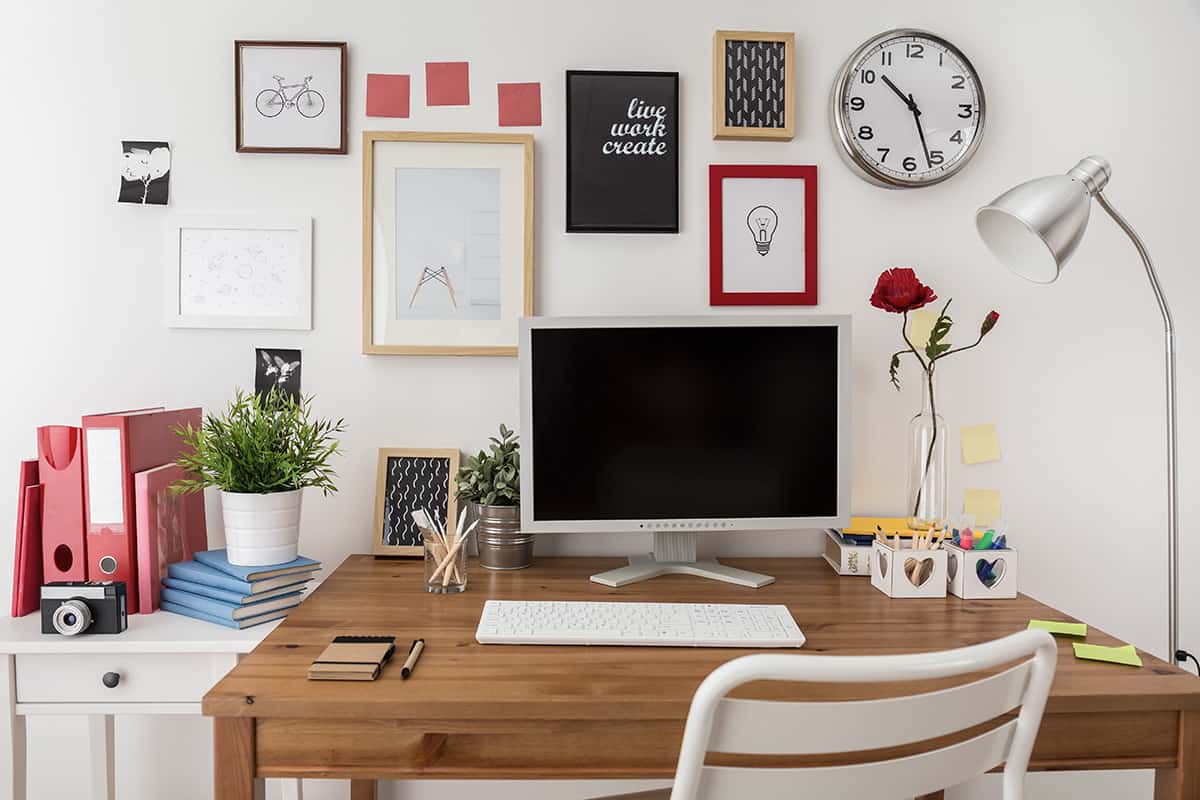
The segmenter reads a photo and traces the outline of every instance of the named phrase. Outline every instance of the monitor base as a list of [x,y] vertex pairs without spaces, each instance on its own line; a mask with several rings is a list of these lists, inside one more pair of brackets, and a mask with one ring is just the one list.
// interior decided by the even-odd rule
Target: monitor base
[[590,581],[615,588],[669,574],[679,574],[690,575],[752,588],[760,588],[775,582],[775,577],[723,565],[714,560],[696,561],[658,561],[651,555],[629,557],[629,565],[593,575]]

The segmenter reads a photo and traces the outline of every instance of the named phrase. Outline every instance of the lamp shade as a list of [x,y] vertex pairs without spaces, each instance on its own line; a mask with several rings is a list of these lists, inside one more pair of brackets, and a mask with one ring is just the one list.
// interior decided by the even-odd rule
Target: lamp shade
[[1034,179],[1012,188],[978,211],[976,217],[977,228],[985,244],[999,260],[1013,272],[1033,282],[1048,283],[1054,282],[1082,239],[1088,221],[1092,194],[1101,190],[1111,173],[1107,163],[1103,158],[1093,156],[1084,159],[1067,174]]

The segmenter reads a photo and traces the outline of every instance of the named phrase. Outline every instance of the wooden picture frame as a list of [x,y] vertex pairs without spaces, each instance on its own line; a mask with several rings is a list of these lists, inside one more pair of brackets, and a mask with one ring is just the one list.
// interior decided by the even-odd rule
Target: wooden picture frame
[[810,165],[709,165],[710,297],[711,306],[816,305],[818,301],[817,167]]
[[176,214],[167,225],[164,265],[165,313],[168,327],[279,330],[312,330],[312,218],[280,214]]
[[567,70],[566,75],[566,233],[679,233],[679,175],[681,128],[678,72],[613,70]]
[[[378,455],[376,494],[372,552],[378,556],[423,556],[424,550],[420,535],[411,519],[412,505],[427,503],[431,497],[439,507],[426,509],[431,513],[444,515],[444,523],[451,526],[457,522],[456,476],[460,462],[460,452],[456,449],[379,448]],[[444,478],[444,509],[442,500]]]
[[[532,134],[459,133],[367,131],[363,133],[363,184],[362,353],[371,355],[516,356],[518,319],[533,315],[534,301],[534,155]],[[402,186],[410,193],[421,185],[447,209],[419,202],[411,216],[419,238],[402,229],[401,203],[413,207],[413,197],[399,197]],[[460,218],[461,227],[434,231],[437,225],[451,226],[450,217]],[[479,182],[495,181],[495,190],[480,187]],[[463,185],[467,172],[480,173]],[[487,232],[494,216],[495,234]]]
[[761,32],[717,30],[713,36],[713,138],[720,140],[793,140],[795,133],[795,34],[790,32]]
[[[234,47],[235,150],[240,153],[346,154],[348,150],[348,87],[347,44],[343,42],[242,40],[235,40]],[[243,87],[243,75],[250,79],[251,70],[244,62],[244,49],[274,48],[296,50],[311,48],[335,51],[340,75],[334,78],[303,74],[305,65],[292,54],[285,66],[298,69],[294,75],[282,65],[277,71],[290,73],[284,75],[266,74],[272,70],[254,70],[255,86]],[[257,131],[248,136],[245,128],[250,119],[246,106],[247,102],[253,102],[261,117],[278,119],[282,127],[297,122],[302,118],[312,120],[334,111],[334,117],[322,121],[318,129],[322,140],[328,140],[327,144],[303,143],[303,138],[316,132],[305,133],[302,127],[289,126],[276,135]],[[326,106],[325,94],[337,93],[338,108],[332,110]],[[276,136],[295,139],[296,144],[266,142],[275,140]],[[244,89],[255,92],[255,100],[250,100]],[[320,110],[315,115],[311,113],[319,98]],[[318,82],[310,88],[309,83],[315,77]],[[336,141],[330,136],[336,133]]]

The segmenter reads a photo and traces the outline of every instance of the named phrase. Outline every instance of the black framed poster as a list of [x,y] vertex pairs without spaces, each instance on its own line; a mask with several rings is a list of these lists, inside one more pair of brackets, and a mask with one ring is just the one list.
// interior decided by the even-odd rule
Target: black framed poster
[[566,232],[623,232],[678,233],[679,229],[678,188],[678,72],[573,71],[566,72],[567,118],[567,169]]

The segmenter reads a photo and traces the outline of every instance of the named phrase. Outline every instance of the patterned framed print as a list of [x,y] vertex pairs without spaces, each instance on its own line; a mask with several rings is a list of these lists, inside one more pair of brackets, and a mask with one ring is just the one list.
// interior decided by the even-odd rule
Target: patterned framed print
[[717,31],[714,36],[713,135],[715,139],[759,139],[792,140],[795,132],[795,106],[794,33],[782,33],[731,31]]
[[425,449],[381,448],[378,452],[378,463],[373,553],[378,556],[423,556],[422,536],[412,518],[412,511],[425,510],[452,525],[457,516],[457,508],[455,476],[459,468],[460,452],[456,449]]

